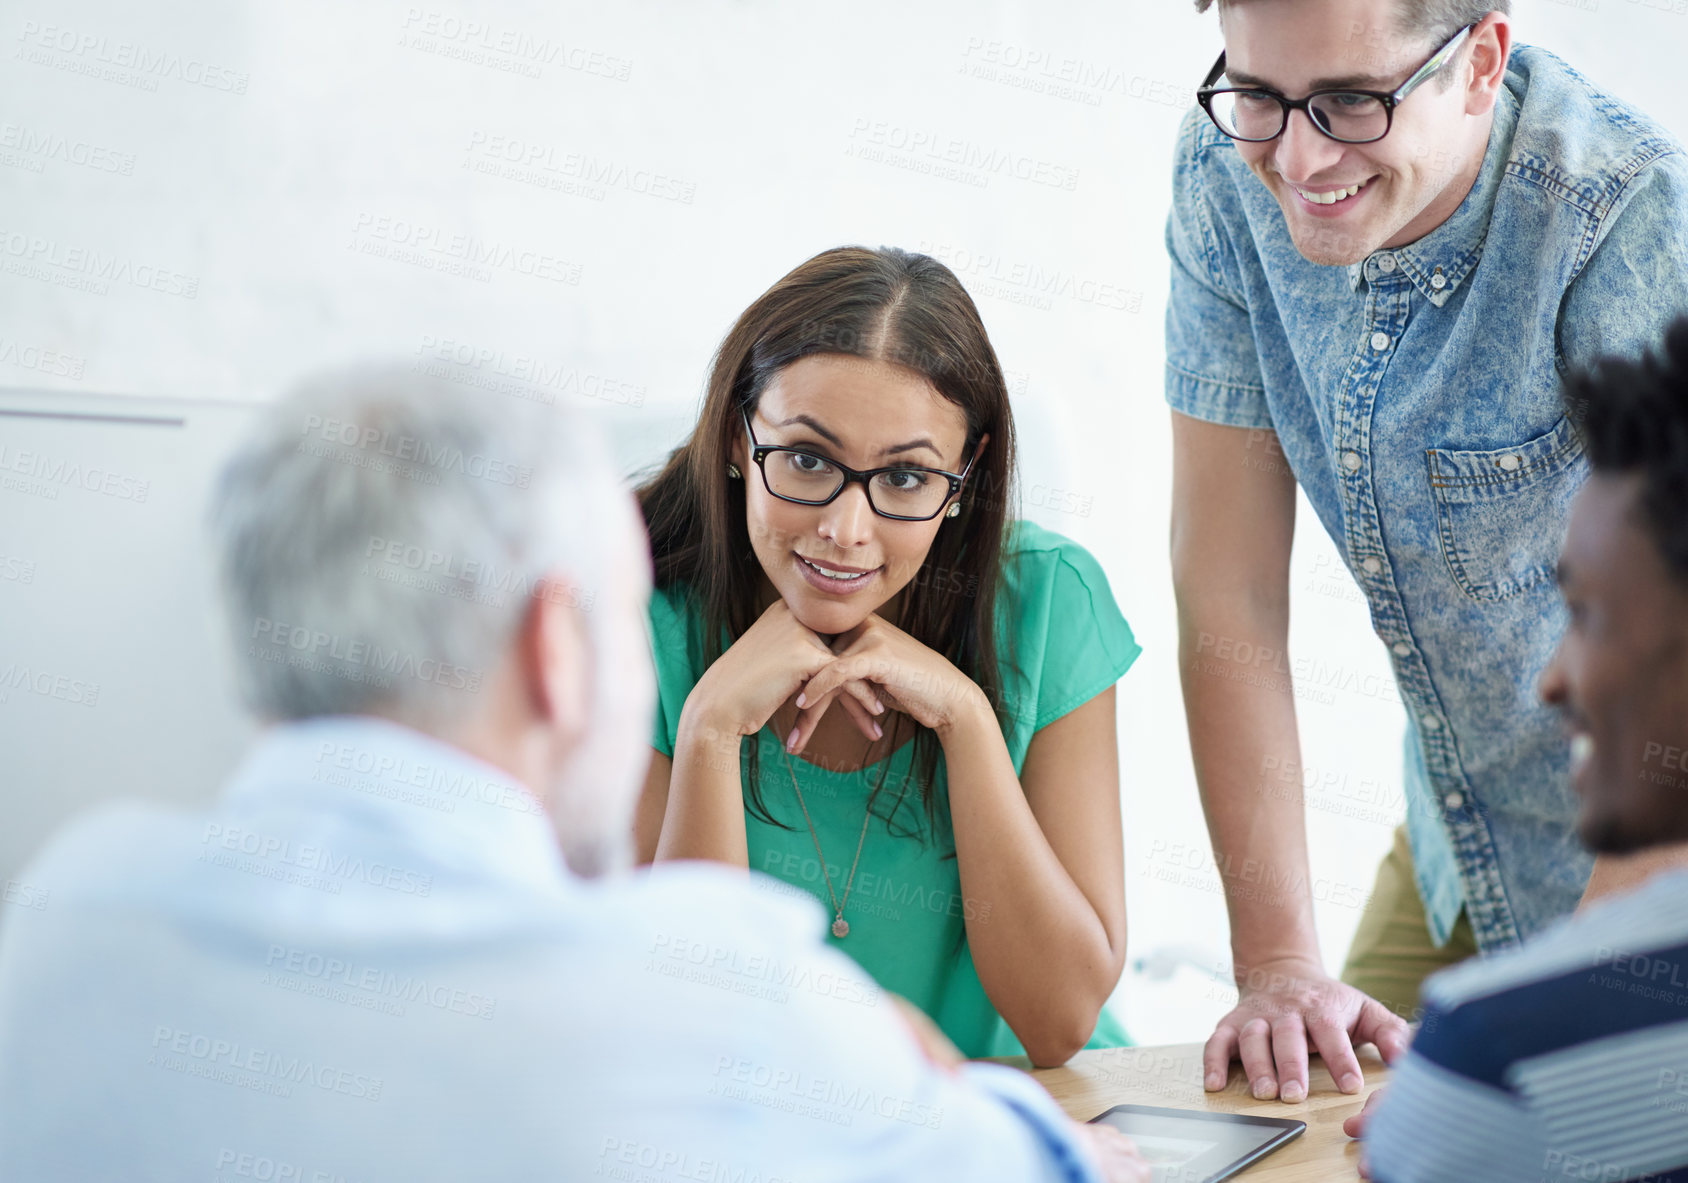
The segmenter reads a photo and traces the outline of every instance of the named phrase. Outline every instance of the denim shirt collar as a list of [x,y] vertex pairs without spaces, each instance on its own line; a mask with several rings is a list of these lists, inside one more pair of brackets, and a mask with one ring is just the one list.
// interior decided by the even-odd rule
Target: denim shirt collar
[[1479,175],[1459,207],[1442,224],[1417,241],[1398,248],[1381,249],[1348,267],[1351,288],[1358,291],[1363,283],[1398,268],[1434,306],[1442,306],[1480,261],[1500,183],[1507,162],[1518,117],[1518,100],[1507,86],[1501,87],[1495,106],[1493,121]]

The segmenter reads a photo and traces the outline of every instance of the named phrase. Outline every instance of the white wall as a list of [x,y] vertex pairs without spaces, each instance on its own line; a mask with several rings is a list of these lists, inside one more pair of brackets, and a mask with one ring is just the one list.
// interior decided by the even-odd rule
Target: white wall
[[[629,459],[654,458],[685,428],[718,336],[747,301],[809,253],[847,241],[924,248],[953,264],[977,298],[1011,378],[1024,441],[1025,511],[1094,550],[1147,651],[1119,691],[1133,956],[1180,945],[1209,963],[1225,949],[1224,916],[1194,790],[1179,701],[1167,557],[1167,416],[1161,401],[1162,234],[1174,126],[1219,45],[1216,23],[1180,3],[868,2],[846,6],[715,0],[661,3],[169,3],[140,7],[111,0],[6,0],[0,17],[0,386],[254,403],[309,366],[380,352],[422,359],[442,341],[485,352],[487,376],[535,362],[559,374],[546,390],[604,413]],[[182,561],[199,507],[171,497],[139,505],[93,494],[60,500],[0,488],[0,660],[77,658],[94,678],[135,680],[207,599],[202,563]],[[1309,814],[1326,958],[1338,963],[1399,809],[1399,709],[1357,593],[1306,512],[1295,556],[1295,654],[1361,689],[1302,697],[1306,761],[1347,786]],[[180,721],[141,731],[116,696],[90,707],[0,701],[0,819],[87,797],[73,752],[149,743],[148,768],[189,749],[206,768],[232,758],[236,725],[220,716],[209,740]],[[1678,85],[1688,26],[1683,0],[1585,0],[1520,6],[1518,28],[1688,136]],[[1187,967],[1163,983],[1128,975],[1119,995],[1133,1032],[1146,1042],[1202,1038],[1224,995]],[[445,272],[452,236],[469,236],[503,260],[467,276]],[[111,592],[92,616],[54,593],[103,572]],[[497,176],[507,140],[553,168]],[[987,165],[947,178],[927,167],[950,148]],[[135,443],[134,466],[205,465],[214,455],[171,458]],[[213,687],[212,658],[190,637],[183,659]],[[0,446],[26,439],[24,421],[0,415]],[[159,540],[119,555],[100,548],[116,536]],[[160,669],[155,693],[193,695]],[[163,74],[141,74],[132,55],[164,60]],[[150,629],[154,648],[135,649],[135,629]],[[31,584],[7,576],[32,563]]]

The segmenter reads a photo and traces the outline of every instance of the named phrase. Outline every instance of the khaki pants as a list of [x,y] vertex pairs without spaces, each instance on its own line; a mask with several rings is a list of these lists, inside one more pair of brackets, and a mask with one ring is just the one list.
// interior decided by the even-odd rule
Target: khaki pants
[[1404,1018],[1415,1019],[1422,982],[1434,972],[1476,955],[1478,948],[1467,916],[1462,908],[1447,944],[1439,948],[1433,944],[1414,877],[1410,845],[1405,825],[1396,829],[1392,848],[1381,863],[1374,888],[1363,913],[1340,979],[1374,998]]

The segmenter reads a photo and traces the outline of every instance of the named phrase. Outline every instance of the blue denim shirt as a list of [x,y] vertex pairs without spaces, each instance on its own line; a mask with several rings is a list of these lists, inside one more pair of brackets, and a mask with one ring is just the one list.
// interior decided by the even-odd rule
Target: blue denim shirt
[[1572,497],[1587,470],[1580,442],[1561,404],[1561,374],[1604,353],[1635,353],[1656,341],[1671,315],[1688,310],[1688,158],[1658,124],[1597,90],[1549,52],[1518,46],[1509,64],[1479,178],[1445,223],[1409,246],[1379,250],[1354,266],[1316,266],[1296,251],[1276,201],[1198,107],[1182,123],[1167,236],[1172,268],[1167,324],[1167,402],[1181,414],[1236,427],[1274,430],[1297,479],[1365,595],[1375,631],[1390,652],[1407,717],[1405,783],[1415,868],[1433,939],[1444,944],[1463,903],[1484,951],[1512,945],[1576,906],[1593,864],[1576,837],[1567,740],[1535,689],[1565,624],[1553,573]]

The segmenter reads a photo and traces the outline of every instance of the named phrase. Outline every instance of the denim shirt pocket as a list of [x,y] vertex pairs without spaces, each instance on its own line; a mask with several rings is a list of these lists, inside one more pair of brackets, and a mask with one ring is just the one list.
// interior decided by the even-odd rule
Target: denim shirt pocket
[[1474,601],[1502,601],[1518,596],[1539,584],[1552,579],[1571,502],[1584,474],[1582,441],[1570,419],[1562,416],[1549,431],[1516,446],[1486,451],[1431,449],[1426,452],[1429,480],[1436,503],[1439,538],[1448,569],[1459,588]]

